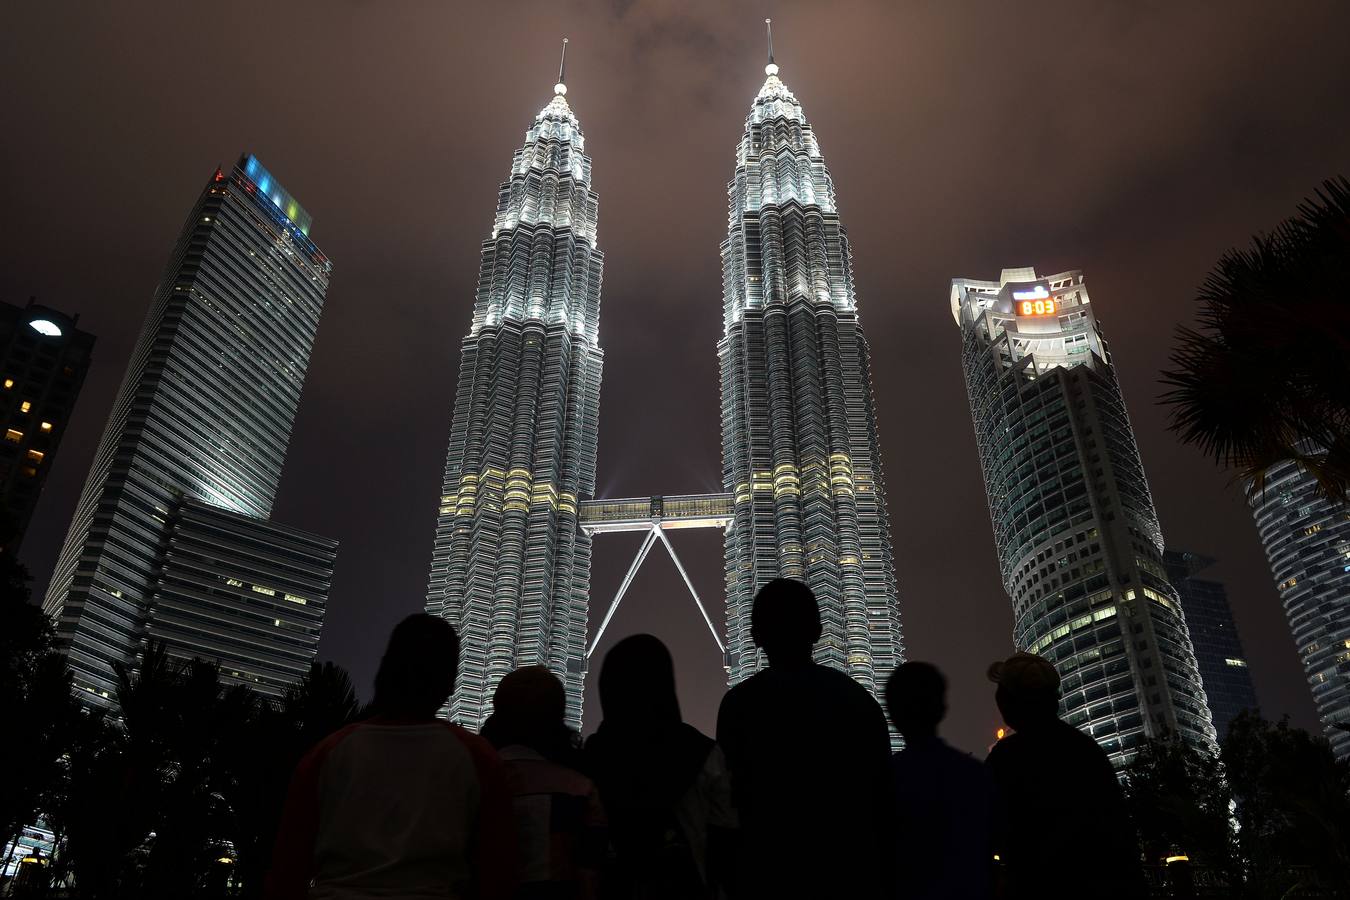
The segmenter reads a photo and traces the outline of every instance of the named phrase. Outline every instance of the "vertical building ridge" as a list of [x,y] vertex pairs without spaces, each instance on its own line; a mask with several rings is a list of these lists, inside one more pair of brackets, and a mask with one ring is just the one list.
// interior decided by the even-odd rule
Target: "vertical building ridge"
[[875,694],[903,655],[903,643],[872,396],[867,345],[859,322],[848,237],[839,219],[833,182],[800,103],[780,78],[771,57],[737,149],[735,176],[729,184],[728,238],[722,243],[724,333],[718,345],[721,375],[724,487],[734,495],[735,517],[725,541],[727,600],[727,667],[733,685],[755,673],[763,663],[750,635],[750,611],[756,591],[780,575],[804,580],[819,597],[824,630],[814,658],[848,673]]
[[567,101],[562,71],[552,99],[535,118],[500,190],[491,235],[483,244],[476,300],[470,330],[463,342],[426,604],[427,611],[451,621],[462,638],[461,671],[449,709],[450,720],[477,729],[487,717],[496,683],[519,665],[545,665],[565,682],[569,724],[581,726],[591,538],[578,530],[578,503],[594,495],[600,382],[603,359],[598,332],[603,256],[596,245],[597,196],[591,189],[591,160],[584,154],[584,134]]

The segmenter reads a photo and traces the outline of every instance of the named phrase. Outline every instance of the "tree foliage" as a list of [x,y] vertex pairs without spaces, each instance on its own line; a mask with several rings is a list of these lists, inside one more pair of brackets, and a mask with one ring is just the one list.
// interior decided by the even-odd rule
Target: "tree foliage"
[[1350,498],[1350,304],[1342,287],[1350,277],[1350,180],[1330,180],[1290,218],[1270,233],[1255,236],[1249,249],[1226,252],[1204,281],[1197,298],[1200,305],[1198,328],[1181,327],[1163,383],[1169,386],[1161,401],[1171,407],[1171,429],[1239,476],[1261,488],[1271,467],[1290,460],[1315,476],[1327,497]]
[[[10,837],[40,811],[57,844],[45,890],[74,889],[70,896],[98,900],[178,900],[228,896],[259,897],[290,776],[301,756],[323,736],[358,717],[360,708],[348,674],[330,663],[317,664],[278,701],[243,687],[223,685],[214,665],[197,660],[186,662],[171,657],[161,643],[149,642],[136,666],[117,669],[119,715],[115,720],[75,704],[63,659],[53,652],[22,652],[4,684],[6,698],[34,696],[51,714],[33,728],[49,729],[40,742],[9,731],[0,746],[20,759],[34,777],[1,780]],[[30,624],[23,609],[6,606],[4,623],[15,622],[17,629],[1,628],[9,661],[9,644]],[[50,626],[28,630],[51,651]],[[28,786],[22,798],[10,801],[15,783]]]

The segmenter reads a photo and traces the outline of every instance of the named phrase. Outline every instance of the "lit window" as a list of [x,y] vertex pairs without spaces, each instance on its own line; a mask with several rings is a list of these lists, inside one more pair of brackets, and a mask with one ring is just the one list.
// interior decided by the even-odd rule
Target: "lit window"
[[1232,658],[1225,658],[1225,663],[1231,667],[1247,667],[1247,664],[1245,660]]
[[4,389],[10,389],[14,386],[15,382],[12,378],[5,378],[3,382]]
[[41,431],[50,431],[52,428],[52,423],[44,421],[40,425]]
[[30,411],[32,405],[30,401],[23,401],[20,408],[22,412],[26,413]]
[[6,440],[12,442],[17,443],[21,442],[24,436],[23,433],[14,429],[7,429],[5,437]]
[[31,460],[38,463],[42,462],[45,454],[41,451],[33,449],[29,449],[27,452],[27,457]]
[[28,477],[34,477],[37,475],[37,471],[34,467],[28,466],[24,466],[22,469],[23,474]]

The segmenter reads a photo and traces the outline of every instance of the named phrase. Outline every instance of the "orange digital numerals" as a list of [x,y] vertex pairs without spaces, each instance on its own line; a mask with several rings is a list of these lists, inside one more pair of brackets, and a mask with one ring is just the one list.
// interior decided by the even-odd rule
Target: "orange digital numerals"
[[1020,315],[1045,315],[1055,313],[1055,302],[1052,298],[1043,300],[1027,301],[1020,301]]

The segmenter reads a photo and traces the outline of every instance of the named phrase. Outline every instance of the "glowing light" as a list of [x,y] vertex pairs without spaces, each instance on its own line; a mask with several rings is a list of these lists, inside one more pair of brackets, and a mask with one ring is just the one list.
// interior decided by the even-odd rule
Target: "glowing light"
[[1056,313],[1055,301],[1051,299],[1043,300],[1024,300],[1019,303],[1019,313],[1024,316],[1039,315],[1048,315]]
[[26,413],[30,411],[32,405],[30,401],[23,401],[21,404],[21,412]]
[[[996,740],[1001,740],[1005,737],[1006,733],[1006,729],[1001,727],[996,730]],[[997,855],[995,858],[997,859]]]
[[44,336],[54,337],[58,337],[62,335],[62,329],[55,323],[47,319],[40,318],[29,321],[29,326]]
[[1012,295],[1014,300],[1028,300],[1045,299],[1051,296],[1044,286],[1037,285],[1032,290],[1014,291]]
[[1164,861],[1168,865],[1179,862],[1189,862],[1189,857],[1184,854],[1179,854],[1166,857]]
[[49,422],[43,421],[45,422],[41,422],[40,427],[42,431],[51,431],[53,425]]
[[779,68],[776,64],[770,63],[765,66],[765,72],[767,76],[776,76],[779,72]]
[[7,378],[3,380],[3,385],[5,389],[10,389],[14,386],[15,382],[12,378]]
[[554,91],[555,95],[565,95],[567,92],[567,88],[565,84],[561,82],[554,85]]

